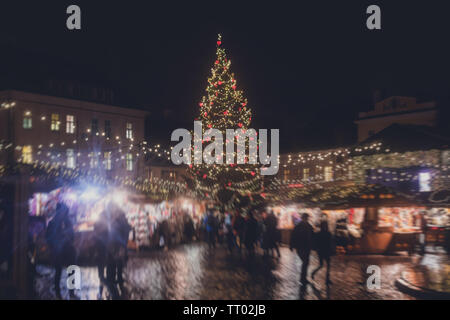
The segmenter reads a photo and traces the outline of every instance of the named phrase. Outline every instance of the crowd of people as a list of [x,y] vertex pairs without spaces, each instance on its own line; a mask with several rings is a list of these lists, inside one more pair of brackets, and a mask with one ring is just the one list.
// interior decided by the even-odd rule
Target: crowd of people
[[[95,238],[93,251],[95,251],[94,255],[97,266],[100,285],[100,290],[99,295],[102,295],[103,287],[106,285],[113,299],[120,297],[119,288],[123,291],[123,270],[128,257],[128,241],[131,228],[125,214],[118,206],[111,202],[101,214],[94,226],[94,232]],[[61,298],[60,282],[63,267],[77,264],[77,255],[74,243],[74,228],[69,215],[69,209],[64,203],[58,203],[53,217],[49,222],[46,229],[46,239],[49,249],[52,263],[55,269],[54,286],[57,298]],[[68,288],[71,298],[77,298],[74,294],[74,288]]]
[[[252,258],[255,254],[256,248],[260,247],[266,256],[270,255],[280,257],[279,244],[281,240],[280,230],[277,228],[278,224],[278,218],[272,213],[261,212],[261,214],[250,212],[244,217],[239,213],[233,215],[228,213],[223,218],[218,212],[210,211],[205,217],[203,221],[204,228],[206,233],[205,238],[208,243],[210,249],[216,248],[216,242],[226,242],[227,248],[231,255],[235,249],[241,254],[244,248],[248,256]],[[309,221],[309,215],[304,213],[292,232],[290,242],[290,250],[296,250],[302,262],[300,281],[303,286],[308,283],[307,277],[311,252],[312,250],[316,250],[319,261],[319,265],[311,274],[312,280],[319,270],[326,264],[326,284],[331,285],[330,274],[330,258],[335,252],[335,243],[332,234],[329,230],[328,223],[325,216],[321,219],[320,226],[312,226]]]
[[[201,220],[195,223],[190,215],[184,215],[178,221],[177,232],[170,225],[169,221],[165,220],[159,223],[155,237],[159,238],[159,246],[164,249],[172,245],[177,233],[181,233],[179,242],[186,243],[197,240],[203,240],[207,242],[210,250],[214,251],[218,244],[225,246],[230,254],[236,252],[247,255],[250,259],[262,250],[264,257],[273,256],[279,259],[280,253],[281,232],[278,228],[278,218],[271,212],[250,212],[244,216],[240,212],[222,214],[216,210],[209,210]],[[100,286],[100,296],[105,285],[113,298],[120,297],[119,290],[123,292],[123,270],[126,264],[128,256],[128,243],[132,229],[123,210],[111,201],[101,214],[94,226],[95,243],[94,248]],[[320,264],[311,274],[312,280],[322,267],[326,265],[326,285],[331,284],[330,275],[330,257],[335,253],[333,237],[328,227],[328,223],[325,217],[321,220],[320,226],[312,226],[309,221],[309,215],[304,213],[292,232],[290,242],[290,249],[296,251],[302,262],[300,277],[301,284],[306,285],[311,251],[316,250]],[[57,205],[55,214],[48,224],[46,232],[46,239],[50,250],[52,263],[55,269],[55,280],[54,284],[57,297],[61,297],[60,288],[61,274],[63,267],[76,263],[76,252],[74,244],[74,228],[69,217],[69,210],[63,203]],[[73,290],[69,290],[69,295],[74,296]]]

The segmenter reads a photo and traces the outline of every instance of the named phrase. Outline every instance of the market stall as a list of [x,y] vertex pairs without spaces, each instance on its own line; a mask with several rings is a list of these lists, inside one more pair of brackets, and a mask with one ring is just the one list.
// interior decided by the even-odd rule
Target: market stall
[[309,193],[302,189],[301,196],[295,199],[304,201],[296,203],[292,201],[285,205],[281,204],[269,206],[267,210],[272,210],[279,219],[279,227],[282,231],[284,244],[289,242],[290,232],[303,212],[310,213],[312,226],[316,226],[325,214],[329,223],[329,228],[336,236],[338,251],[350,253],[390,253],[398,251],[404,251],[412,253],[418,243],[419,235],[421,231],[420,219],[423,214],[428,221],[427,242],[443,241],[445,228],[450,220],[447,208],[441,208],[426,206],[414,197],[397,193],[386,187],[375,185],[356,186],[331,188],[319,190],[315,189]]
[[159,244],[160,238],[157,234],[158,225],[166,220],[169,227],[172,243],[179,243],[181,240],[185,217],[189,216],[195,224],[199,223],[205,211],[204,203],[188,198],[178,198],[171,201],[154,202],[142,196],[131,195],[124,191],[116,189],[102,190],[93,187],[83,188],[71,188],[65,187],[56,189],[47,193],[34,193],[29,202],[29,213],[31,222],[30,231],[39,249],[39,257],[45,261],[48,257],[45,241],[45,227],[55,213],[56,205],[60,202],[66,204],[69,209],[69,215],[75,228],[75,245],[80,253],[79,259],[91,260],[89,253],[93,251],[88,249],[93,246],[94,236],[94,225],[111,200],[124,211],[132,230],[129,239],[129,247],[134,250],[143,247],[153,247]]

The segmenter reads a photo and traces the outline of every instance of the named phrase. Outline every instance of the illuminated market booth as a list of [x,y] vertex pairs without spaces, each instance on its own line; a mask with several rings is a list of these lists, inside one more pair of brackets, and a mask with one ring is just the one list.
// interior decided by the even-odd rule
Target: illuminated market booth
[[194,223],[198,223],[205,210],[205,202],[195,200],[182,184],[163,180],[159,181],[109,181],[100,175],[91,174],[69,169],[62,166],[36,163],[32,165],[19,164],[6,168],[0,167],[0,224],[1,230],[0,295],[28,298],[32,285],[30,276],[32,268],[31,264],[48,261],[49,255],[45,238],[46,226],[54,214],[58,200],[69,206],[69,213],[75,228],[75,244],[79,254],[79,262],[90,261],[93,250],[90,250],[93,242],[93,226],[109,201],[114,201],[124,211],[133,230],[129,240],[129,247],[137,248],[156,245],[160,242],[153,235],[158,222],[167,220],[174,229],[179,228],[183,218],[191,217]]
[[69,209],[69,214],[74,224],[75,232],[75,245],[79,252],[81,260],[91,258],[85,254],[93,251],[88,249],[93,246],[93,239],[94,225],[97,220],[102,218],[101,214],[109,203],[113,202],[123,210],[133,231],[130,235],[129,247],[135,249],[143,247],[154,247],[158,245],[160,239],[156,237],[157,226],[166,219],[175,230],[171,230],[174,235],[173,243],[180,243],[185,219],[187,215],[193,220],[194,226],[198,225],[205,212],[205,203],[188,198],[182,197],[171,200],[157,201],[149,199],[142,195],[136,195],[117,188],[103,189],[88,186],[86,187],[64,187],[58,188],[48,193],[34,193],[29,202],[29,211],[32,230],[31,234],[36,238],[36,242],[42,244],[38,247],[42,252],[41,257],[45,257],[45,225],[54,215],[57,203],[61,202],[67,205]]
[[311,190],[303,190],[295,195],[291,193],[286,195],[291,199],[270,205],[267,209],[275,213],[279,220],[279,228],[282,234],[282,242],[289,243],[290,233],[294,226],[300,219],[301,214],[305,212],[310,215],[310,222],[318,228],[321,220],[326,217],[331,231],[335,233],[337,246],[342,252],[355,253],[390,253],[398,251],[405,251],[412,253],[418,241],[418,236],[421,232],[420,215],[424,213],[428,221],[427,242],[440,243],[443,239],[443,232],[436,236],[436,230],[443,230],[450,224],[450,211],[449,204],[444,202],[435,203],[404,194],[399,194],[386,187],[378,185],[360,185]]

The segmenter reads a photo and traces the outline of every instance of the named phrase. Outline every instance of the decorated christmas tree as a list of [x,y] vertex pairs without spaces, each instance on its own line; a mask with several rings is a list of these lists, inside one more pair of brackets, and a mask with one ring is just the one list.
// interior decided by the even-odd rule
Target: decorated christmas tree
[[[190,170],[194,180],[194,188],[208,197],[219,201],[226,206],[234,206],[243,196],[250,197],[254,195],[260,195],[262,187],[259,166],[249,163],[248,152],[249,139],[253,140],[256,138],[248,137],[240,143],[246,151],[243,165],[237,162],[237,149],[238,141],[237,136],[233,137],[234,142],[233,164],[225,160],[225,145],[230,141],[226,135],[226,129],[232,129],[244,133],[249,128],[252,118],[250,109],[242,91],[237,89],[237,80],[231,70],[231,62],[227,57],[222,42],[221,35],[218,35],[216,56],[206,88],[206,93],[199,103],[199,117],[194,120],[202,122],[202,133],[212,128],[219,130],[223,137],[223,147],[222,152],[213,156],[223,159],[223,164],[190,164]],[[202,152],[214,140],[205,139],[201,141],[203,148],[199,151],[194,144],[193,151],[194,155]]]

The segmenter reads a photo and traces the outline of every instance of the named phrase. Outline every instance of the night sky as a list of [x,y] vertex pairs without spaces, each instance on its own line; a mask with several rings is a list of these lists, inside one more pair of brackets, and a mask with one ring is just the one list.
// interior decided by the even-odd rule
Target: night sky
[[[268,2],[254,1],[191,1],[155,3],[147,1],[1,1],[0,8],[0,76],[2,89],[13,86],[18,88],[51,77],[79,78],[83,81],[103,82],[114,88],[118,96],[117,104],[147,109],[152,112],[149,129],[149,138],[168,144],[172,130],[179,127],[191,128],[214,60],[217,33],[222,33],[225,47],[237,80],[238,88],[243,89],[253,111],[252,128],[279,128],[282,151],[314,149],[355,143],[356,129],[353,123],[359,112],[371,108],[374,89],[381,90],[384,95],[411,95],[423,99],[437,100],[441,108],[448,110],[450,82],[450,46],[448,12],[443,5],[424,1],[366,1],[356,0]],[[378,4],[382,11],[382,31],[369,31],[366,27],[366,9],[369,4]],[[82,31],[66,30],[66,7],[71,4],[80,5],[82,12]],[[63,64],[79,66],[72,69],[60,70],[61,60]]]

